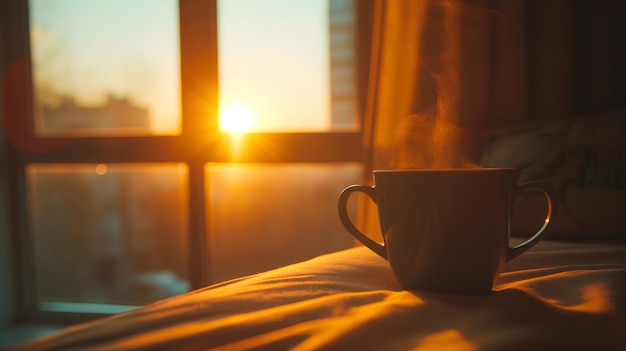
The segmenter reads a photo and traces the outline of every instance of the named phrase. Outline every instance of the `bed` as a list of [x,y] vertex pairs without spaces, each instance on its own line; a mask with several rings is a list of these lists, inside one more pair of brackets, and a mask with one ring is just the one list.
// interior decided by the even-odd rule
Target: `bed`
[[626,350],[626,246],[603,243],[577,243],[546,240],[506,265],[492,292],[481,297],[401,290],[387,262],[366,248],[360,246],[316,257],[307,261],[214,285],[157,302],[139,309],[73,327],[48,337],[19,346],[16,350],[332,350],[536,350],[544,349],[583,350]]

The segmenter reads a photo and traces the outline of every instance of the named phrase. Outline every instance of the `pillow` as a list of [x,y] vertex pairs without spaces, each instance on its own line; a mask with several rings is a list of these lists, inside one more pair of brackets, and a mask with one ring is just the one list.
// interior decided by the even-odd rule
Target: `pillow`
[[[484,167],[514,167],[520,170],[518,182],[538,181],[547,183],[555,192],[557,204],[548,238],[572,241],[608,241],[626,243],[626,109],[621,109],[602,116],[589,116],[532,123],[515,127],[488,131],[480,165]],[[513,208],[512,234],[523,236],[534,233],[541,226],[546,207],[546,200],[539,194],[528,193],[522,195]]]

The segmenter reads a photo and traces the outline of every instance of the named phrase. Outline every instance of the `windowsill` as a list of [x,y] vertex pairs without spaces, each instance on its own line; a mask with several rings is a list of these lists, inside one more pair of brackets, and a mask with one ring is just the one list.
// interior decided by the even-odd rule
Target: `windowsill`
[[13,324],[0,326],[0,351],[22,343],[40,338],[62,330],[68,327],[67,325],[47,324],[34,324],[29,323],[25,324]]

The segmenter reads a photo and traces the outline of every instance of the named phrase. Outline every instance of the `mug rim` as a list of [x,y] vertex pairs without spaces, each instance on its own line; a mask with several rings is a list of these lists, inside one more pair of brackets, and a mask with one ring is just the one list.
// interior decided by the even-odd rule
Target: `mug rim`
[[508,167],[469,167],[465,168],[452,168],[430,169],[376,169],[371,172],[375,173],[438,173],[471,172],[514,172],[518,170],[516,168]]

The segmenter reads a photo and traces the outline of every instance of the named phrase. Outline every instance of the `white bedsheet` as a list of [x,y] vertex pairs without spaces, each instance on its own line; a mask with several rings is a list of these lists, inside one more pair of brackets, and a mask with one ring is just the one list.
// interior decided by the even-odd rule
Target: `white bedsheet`
[[622,246],[561,243],[545,241],[505,266],[494,292],[485,296],[460,296],[400,290],[387,263],[362,246],[318,257],[301,263],[219,284],[161,301],[137,310],[74,327],[52,336],[23,346],[20,350],[82,349],[97,350],[245,350],[410,350],[626,350],[626,247]]

